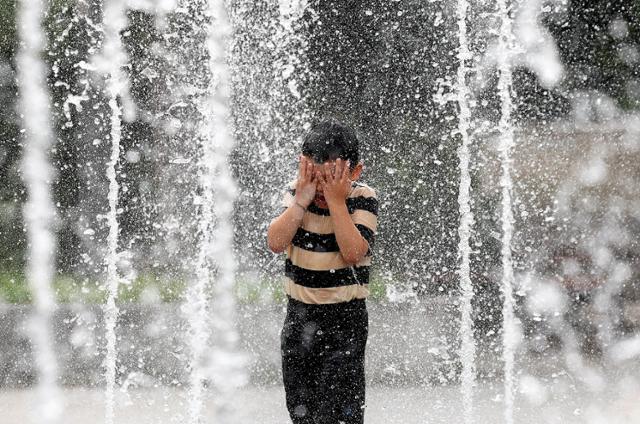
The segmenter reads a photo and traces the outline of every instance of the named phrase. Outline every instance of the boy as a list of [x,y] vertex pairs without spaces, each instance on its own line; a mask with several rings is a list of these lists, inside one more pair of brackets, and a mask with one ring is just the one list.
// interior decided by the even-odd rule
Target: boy
[[363,424],[365,393],[364,359],[368,328],[368,316],[364,299],[369,295],[368,280],[372,246],[377,225],[378,204],[374,190],[364,184],[356,182],[362,173],[363,165],[359,160],[358,141],[354,131],[338,121],[328,120],[314,125],[304,139],[297,180],[292,183],[284,199],[285,211],[271,222],[268,231],[268,246],[274,253],[286,252],[285,273],[285,289],[288,299],[287,313],[281,336],[282,363],[287,409],[294,424]]

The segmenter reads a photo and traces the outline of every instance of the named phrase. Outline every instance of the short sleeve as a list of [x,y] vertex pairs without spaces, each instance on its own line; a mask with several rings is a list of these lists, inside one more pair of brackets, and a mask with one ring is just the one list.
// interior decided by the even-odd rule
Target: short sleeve
[[351,216],[354,223],[363,237],[369,244],[371,248],[375,241],[375,237],[377,229],[378,213],[378,200],[375,190],[365,185],[362,185],[353,190],[352,194],[348,200],[349,208],[352,211]]

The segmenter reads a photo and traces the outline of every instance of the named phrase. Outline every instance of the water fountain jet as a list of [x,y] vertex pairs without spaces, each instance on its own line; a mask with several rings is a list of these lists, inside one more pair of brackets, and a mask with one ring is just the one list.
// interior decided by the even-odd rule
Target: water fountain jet
[[47,70],[41,56],[45,46],[45,35],[41,25],[45,9],[42,0],[24,0],[19,2],[18,17],[18,31],[22,44],[17,58],[19,94],[19,107],[23,116],[25,144],[21,168],[28,195],[24,210],[24,215],[28,239],[28,251],[27,280],[33,294],[34,308],[28,327],[31,338],[38,377],[34,422],[46,424],[59,424],[63,411],[58,386],[58,366],[55,351],[52,319],[56,309],[55,296],[52,288],[56,242],[54,233],[55,209],[51,189],[54,173],[48,157],[54,138],[50,118],[49,106],[50,102],[47,84]]
[[471,250],[469,242],[473,220],[470,204],[471,179],[469,170],[470,154],[469,147],[471,142],[470,133],[470,127],[471,113],[469,103],[470,94],[467,83],[467,77],[469,70],[467,63],[471,58],[468,44],[466,19],[469,5],[467,0],[458,0],[457,7],[459,49],[457,56],[459,61],[455,88],[458,106],[458,125],[457,132],[462,140],[458,150],[460,176],[458,200],[460,214],[458,254],[460,263],[458,272],[459,276],[461,297],[460,307],[461,311],[460,328],[460,356],[462,364],[461,385],[464,416],[464,422],[468,424],[472,422],[473,408],[473,388],[475,381],[475,369],[474,365],[476,349],[473,331],[472,305],[473,287],[470,275],[470,258]]
[[514,40],[510,10],[505,0],[498,0],[498,17],[500,21],[500,30],[498,38],[497,57],[497,66],[499,75],[498,88],[501,105],[501,117],[498,125],[499,139],[499,148],[501,168],[500,186],[502,194],[501,211],[502,233],[502,292],[504,297],[502,310],[503,322],[503,341],[505,420],[507,424],[513,424],[514,390],[514,365],[518,334],[515,322],[513,292],[514,276],[511,245],[512,241],[514,220],[512,208],[511,192],[513,188],[511,176],[511,159],[510,155],[514,144],[514,131],[512,119],[513,106],[512,93],[513,82],[512,78],[511,61],[512,51],[514,47]]
[[108,195],[109,209],[107,216],[108,232],[106,265],[107,269],[106,285],[108,294],[107,302],[104,308],[107,346],[106,347],[105,370],[106,387],[105,394],[105,423],[113,424],[114,418],[114,393],[117,355],[116,344],[116,329],[119,312],[116,302],[118,294],[119,278],[117,269],[119,228],[117,215],[118,209],[119,186],[116,168],[119,160],[123,112],[119,102],[128,99],[127,81],[121,69],[126,62],[126,55],[123,49],[120,34],[126,25],[125,2],[121,0],[113,0],[105,3],[103,21],[104,33],[103,56],[101,60],[104,70],[107,75],[106,90],[110,112],[110,131],[111,151],[106,173],[109,181],[109,190]]
[[[235,316],[235,304],[234,289],[236,266],[233,245],[233,228],[232,217],[236,188],[229,164],[229,159],[234,143],[228,127],[230,90],[226,42],[231,33],[223,0],[208,0],[206,46],[210,79],[206,94],[201,105],[201,151],[199,159],[199,183],[203,192],[199,228],[202,239],[197,263],[197,278],[188,293],[185,307],[190,325],[190,338],[189,342],[191,359],[190,382],[189,419],[192,424],[200,423],[202,406],[202,391],[204,381],[210,379],[217,396],[213,414],[216,421],[225,424],[234,422],[233,411],[230,406],[233,389],[244,382],[243,364],[245,359],[237,353],[236,348],[239,338],[234,326]],[[206,293],[211,283],[213,291],[209,302]],[[211,347],[207,344],[209,331],[211,331]]]

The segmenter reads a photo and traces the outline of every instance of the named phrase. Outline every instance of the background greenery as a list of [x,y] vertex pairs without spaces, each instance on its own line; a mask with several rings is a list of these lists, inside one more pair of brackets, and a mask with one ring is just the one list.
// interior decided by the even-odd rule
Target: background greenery
[[[118,302],[122,303],[133,302],[144,303],[175,302],[181,300],[186,291],[186,282],[177,280],[171,280],[161,276],[144,275],[125,282],[119,286]],[[107,297],[107,293],[100,281],[80,280],[70,276],[58,275],[53,284],[55,295],[58,303],[105,304]],[[240,303],[285,303],[285,297],[280,283],[271,279],[254,280],[238,279],[236,283],[236,297]],[[0,303],[4,302],[16,304],[30,304],[33,300],[24,274],[5,272],[0,273]],[[386,296],[386,282],[375,274],[370,280],[370,298],[377,301],[385,300]]]

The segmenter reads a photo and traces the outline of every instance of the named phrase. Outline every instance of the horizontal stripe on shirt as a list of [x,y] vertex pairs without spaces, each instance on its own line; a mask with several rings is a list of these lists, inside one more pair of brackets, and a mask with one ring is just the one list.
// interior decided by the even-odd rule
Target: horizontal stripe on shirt
[[[322,216],[309,213],[304,213],[301,227],[308,231],[320,234],[329,234],[334,233],[334,226],[332,218],[329,216]],[[377,216],[367,211],[361,210],[356,210],[350,217],[354,224],[361,224],[371,229],[374,233],[377,229]]]
[[[309,231],[303,228],[298,228],[292,240],[293,245],[302,249],[317,252],[337,252],[340,250],[334,233],[328,234],[320,234]],[[355,224],[355,225],[362,236],[368,243],[371,248],[373,246],[374,238],[374,234],[372,230],[361,224]]]
[[285,262],[285,276],[289,278],[294,282],[305,287],[314,288],[321,288],[336,287],[357,284],[367,284],[369,280],[369,266],[357,266],[332,270],[324,270],[320,271],[310,270],[294,265],[288,257]]
[[335,234],[319,234],[308,231],[302,228],[298,228],[292,240],[293,245],[302,249],[317,252],[336,252],[340,250],[336,239]]
[[371,229],[374,233],[377,229],[377,216],[367,211],[363,210],[355,210],[351,217],[352,221],[356,224],[361,224]]
[[285,293],[294,299],[307,304],[334,304],[344,302],[348,302],[355,299],[364,299],[368,297],[369,293],[369,289],[367,284],[362,285],[358,284],[344,286],[325,288],[310,288],[299,285],[287,278],[284,283],[284,287]]
[[[309,251],[290,245],[287,251],[287,255],[294,265],[308,270],[325,271],[333,269],[349,268],[349,264],[346,263],[340,252],[317,252]],[[366,256],[354,266],[370,266],[372,262],[372,256]]]
[[355,224],[361,235],[369,244],[369,247],[372,247],[374,242],[375,238],[373,230],[372,230],[364,225],[360,224]]

